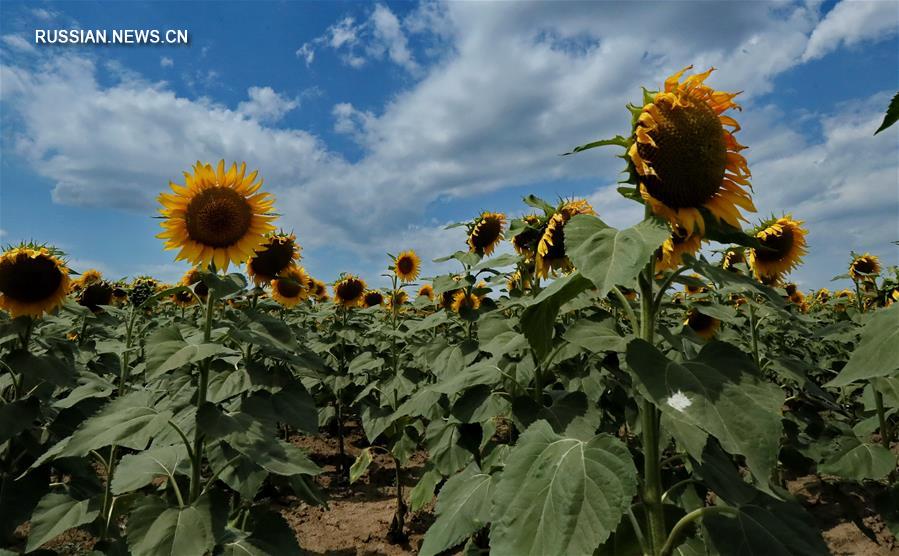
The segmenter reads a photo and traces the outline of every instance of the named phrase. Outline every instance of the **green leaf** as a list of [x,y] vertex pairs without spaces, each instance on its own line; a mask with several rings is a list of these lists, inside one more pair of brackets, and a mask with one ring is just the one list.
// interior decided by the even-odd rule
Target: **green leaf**
[[818,472],[861,482],[866,479],[880,480],[896,469],[897,465],[897,457],[881,445],[863,442],[853,435],[845,434],[834,439],[833,450],[827,459],[818,465]]
[[29,398],[17,400],[0,406],[0,444],[4,443],[9,439],[14,437],[22,431],[31,427],[40,414],[40,403],[38,399],[30,396]]
[[189,466],[185,465],[188,461],[186,448],[182,445],[152,448],[135,454],[125,455],[116,467],[111,486],[113,494],[118,495],[141,488],[149,484],[158,477],[174,477],[176,472],[180,471],[184,474],[189,473]]
[[443,478],[441,474],[433,468],[429,468],[423,474],[414,488],[410,491],[410,510],[414,513],[420,510],[431,501],[434,496],[434,491],[437,485]]
[[244,531],[229,530],[229,539],[223,543],[223,556],[300,556],[306,553],[299,548],[294,532],[280,513],[254,506],[250,511],[250,522],[249,527],[252,533],[248,535]]
[[214,273],[202,272],[202,279],[209,289],[214,295],[214,297],[220,299],[227,296],[244,291],[247,286],[247,279],[242,273],[233,273],[223,276]]
[[35,509],[31,519],[31,527],[28,538],[26,552],[31,552],[60,534],[72,528],[80,526],[93,521],[100,513],[100,498],[81,500],[75,500],[67,494],[49,493],[42,498]]
[[360,453],[350,468],[350,484],[355,483],[366,471],[372,462],[373,460],[371,452],[371,448],[365,448]]
[[627,448],[618,440],[608,435],[598,435],[588,442],[556,435],[547,422],[538,421],[523,434],[507,459],[506,466],[497,486],[490,533],[491,549],[497,554],[536,555],[548,554],[589,555],[612,533],[630,505],[637,488],[636,470]]
[[581,348],[591,352],[601,354],[612,351],[617,352],[624,352],[628,341],[620,335],[611,320],[607,319],[599,322],[585,319],[580,319],[567,328],[563,336],[567,341]]
[[147,497],[129,514],[127,542],[134,556],[171,556],[202,555],[211,551],[215,544],[213,532],[213,521],[210,508],[210,498],[204,495],[195,503],[183,508],[169,507],[164,500],[154,497]]
[[888,308],[879,311],[866,323],[861,332],[861,340],[838,376],[824,386],[841,387],[857,381],[893,375],[899,368],[899,304],[894,304]]
[[453,403],[451,414],[463,423],[483,422],[491,419],[497,415],[509,413],[510,407],[508,399],[499,393],[494,391],[491,385],[481,384],[467,390]]
[[436,506],[437,519],[426,532],[420,551],[420,556],[433,556],[460,543],[486,525],[489,520],[495,483],[490,474],[481,473],[475,464],[471,464],[465,470],[449,479],[441,490]]
[[614,287],[619,285],[631,288],[636,288],[636,278],[654,253],[670,235],[669,229],[658,220],[654,218],[647,219],[630,228],[618,230],[609,226],[597,217],[590,215],[579,215],[572,218],[564,227],[566,253],[582,275],[589,279],[599,290],[599,295],[604,296]]
[[595,141],[575,147],[572,151],[563,153],[563,156],[566,156],[602,146],[618,146],[628,148],[630,144],[630,139],[624,137],[616,134],[615,138]]
[[706,345],[695,360],[681,363],[668,360],[655,346],[641,339],[635,339],[629,343],[627,350],[627,363],[642,385],[644,393],[663,412],[675,420],[682,420],[705,431],[718,439],[727,451],[745,456],[750,469],[762,485],[766,484],[776,461],[782,429],[781,415],[784,393],[778,386],[765,381],[747,356],[734,346],[721,342],[713,342]]
[[148,378],[153,378],[159,375],[172,370],[178,369],[187,365],[198,362],[221,353],[236,354],[237,352],[222,345],[217,343],[205,343],[201,344],[186,344],[157,365],[153,365],[149,360],[147,364]]
[[431,461],[437,470],[447,476],[453,474],[467,465],[472,459],[472,453],[459,444],[461,437],[461,433],[458,426],[452,422],[440,420],[430,422],[426,431],[425,445],[430,455]]
[[523,312],[521,318],[521,328],[529,343],[541,361],[549,354],[552,348],[555,321],[561,306],[579,295],[583,292],[593,287],[592,282],[576,272],[568,276],[553,281],[548,287],[541,291],[528,307]]
[[875,131],[874,135],[879,133],[892,126],[899,118],[899,92],[893,96],[888,107],[883,120],[879,128]]
[[22,373],[31,378],[43,380],[57,386],[70,386],[74,385],[75,368],[67,361],[56,357],[51,354],[35,355],[22,350],[17,350],[5,356],[5,364],[15,372]]

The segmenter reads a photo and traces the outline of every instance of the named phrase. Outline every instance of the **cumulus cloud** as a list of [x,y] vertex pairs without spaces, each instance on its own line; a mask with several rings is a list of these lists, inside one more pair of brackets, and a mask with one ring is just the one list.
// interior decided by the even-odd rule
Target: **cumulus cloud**
[[287,113],[299,106],[299,100],[285,97],[276,92],[270,87],[249,87],[248,92],[249,100],[238,103],[237,112],[251,119],[263,122],[277,122]]
[[[482,196],[501,188],[537,188],[549,182],[565,184],[590,179],[613,185],[623,164],[611,151],[592,151],[576,157],[557,156],[575,145],[628,131],[630,117],[623,104],[639,100],[640,85],[656,86],[686,62],[722,68],[710,79],[716,87],[744,91],[744,126],[761,210],[793,208],[813,229],[839,221],[848,229],[863,229],[866,210],[888,210],[889,163],[896,158],[877,149],[895,147],[894,135],[878,135],[876,145],[860,135],[873,115],[850,105],[828,114],[814,114],[825,134],[819,142],[811,142],[784,126],[776,108],[753,106],[754,98],[772,88],[775,77],[800,61],[819,19],[815,7],[762,3],[659,3],[649,12],[640,4],[536,3],[427,3],[400,20],[387,7],[376,7],[365,19],[343,18],[296,55],[311,64],[317,48],[333,48],[362,60],[379,55],[403,67],[419,67],[415,82],[393,94],[382,107],[359,108],[338,98],[332,110],[334,130],[352,137],[362,154],[350,162],[306,130],[272,127],[299,102],[264,86],[250,89],[247,100],[232,109],[204,98],[181,98],[165,85],[121,79],[109,86],[94,61],[69,54],[34,67],[27,64],[2,67],[2,97],[23,123],[14,135],[17,152],[55,184],[53,195],[58,202],[151,211],[162,184],[179,177],[191,158],[241,160],[261,170],[269,190],[275,192],[282,225],[298,233],[314,273],[316,249],[327,250],[330,264],[378,276],[387,250],[419,246],[425,259],[446,255],[465,245],[458,233],[427,217],[429,204]],[[639,219],[640,209],[606,185],[590,197],[602,218],[622,227]],[[429,33],[442,48],[439,63],[421,66],[408,44],[408,33]],[[816,258],[810,273],[834,266]],[[490,207],[511,212],[523,210],[518,206]],[[882,198],[857,194],[876,189]],[[853,209],[840,216],[841,203]],[[869,161],[861,170],[855,160]]]
[[802,57],[803,61],[819,58],[835,50],[842,45],[851,46],[866,40],[880,39],[895,33],[899,30],[899,4],[893,1],[853,0],[843,0],[829,12],[811,34]]
[[3,44],[17,51],[27,53],[31,53],[35,51],[34,45],[18,34],[7,34],[2,37]]

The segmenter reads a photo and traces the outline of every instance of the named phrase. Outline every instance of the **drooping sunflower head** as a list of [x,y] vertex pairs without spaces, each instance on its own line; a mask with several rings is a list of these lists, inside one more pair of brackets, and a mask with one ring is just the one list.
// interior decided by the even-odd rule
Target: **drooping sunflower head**
[[70,288],[71,282],[68,269],[59,252],[49,247],[31,244],[22,244],[10,248],[0,255],[0,308],[9,312],[12,318],[26,315],[36,318],[51,312],[63,303]]
[[723,113],[731,108],[740,109],[733,99],[738,93],[718,92],[703,83],[713,70],[680,79],[690,66],[666,79],[663,90],[650,96],[636,115],[632,143],[628,154],[638,178],[641,196],[655,214],[692,232],[704,233],[705,223],[700,209],[705,208],[715,218],[738,228],[743,219],[738,207],[751,212],[755,209],[748,191],[750,173],[745,158],[738,153],[745,148],[732,135],[741,128],[735,119]]
[[157,236],[165,241],[165,249],[180,249],[175,260],[185,260],[205,267],[212,261],[220,271],[227,269],[229,263],[241,264],[253,255],[254,251],[265,241],[265,234],[274,230],[270,222],[276,218],[271,212],[274,202],[270,194],[258,192],[263,182],[256,170],[246,176],[246,164],[242,163],[239,169],[235,162],[226,172],[224,160],[220,160],[216,169],[198,161],[190,174],[185,172],[185,185],[169,184],[174,193],[164,193],[159,196],[164,231]]
[[489,256],[503,238],[506,221],[505,213],[498,213],[484,212],[468,225],[468,238],[467,242],[471,252],[476,253],[480,255]]
[[433,286],[430,284],[424,284],[418,289],[417,296],[420,297],[426,297],[429,301],[433,301],[435,296]]
[[399,254],[394,260],[393,269],[397,277],[403,282],[407,283],[416,280],[420,272],[421,266],[421,260],[413,250],[408,250]]
[[815,303],[820,304],[825,304],[830,300],[831,296],[831,292],[826,288],[820,288],[815,294]]
[[480,307],[481,301],[480,297],[472,293],[468,293],[464,290],[457,290],[454,295],[451,306],[451,310],[454,312],[459,313],[464,309],[475,311]]
[[366,283],[361,279],[351,274],[346,274],[341,276],[339,280],[333,285],[334,297],[334,301],[346,308],[357,306],[366,289]]
[[75,280],[71,282],[71,289],[73,293],[76,293],[91,285],[102,281],[103,279],[102,274],[97,269],[89,269],[84,272]]
[[367,290],[363,295],[359,302],[360,306],[364,308],[368,308],[383,305],[384,301],[384,296],[380,290]]
[[123,304],[127,301],[128,297],[128,287],[123,280],[119,280],[113,284],[113,288],[112,293],[113,303],[118,306]]
[[511,238],[511,242],[516,252],[521,255],[528,258],[533,258],[536,253],[538,243],[544,232],[543,221],[537,214],[529,214],[520,219],[519,232]]
[[280,273],[278,278],[274,279],[270,282],[272,298],[281,305],[285,307],[293,307],[309,297],[310,277],[303,267],[296,265],[291,265]]
[[276,278],[283,271],[300,260],[300,247],[296,242],[295,234],[287,234],[283,232],[267,234],[263,243],[256,250],[247,262],[247,273],[257,286],[267,283]]
[[202,280],[201,270],[198,268],[192,268],[183,275],[180,281],[180,285],[189,287],[193,287],[194,291],[199,298],[205,300],[209,290],[207,285]]
[[871,281],[880,273],[881,269],[879,258],[869,253],[865,253],[854,258],[849,267],[849,273],[853,280],[858,281]]
[[542,278],[547,278],[551,272],[561,270],[565,272],[570,271],[572,267],[565,250],[564,239],[564,227],[571,218],[580,214],[595,214],[593,208],[585,199],[563,202],[549,219],[538,244],[535,262],[535,274]]
[[698,233],[690,233],[684,228],[678,225],[671,226],[671,235],[656,252],[655,270],[660,271],[669,270],[680,266],[683,262],[683,256],[687,254],[693,255],[701,248],[702,238]]
[[692,308],[688,314],[683,324],[694,332],[698,336],[706,340],[712,339],[717,333],[720,326],[720,320],[702,313]]
[[755,236],[765,249],[750,248],[749,253],[749,262],[750,266],[760,280],[768,279],[776,282],[778,278],[786,274],[802,262],[802,258],[806,253],[806,242],[805,237],[807,232],[802,226],[802,221],[793,220],[791,214],[780,218],[772,218],[763,222],[756,230]]
[[744,247],[736,246],[732,246],[725,251],[721,261],[721,267],[725,270],[737,273],[741,272],[734,265],[746,263]]
[[[684,286],[687,295],[697,295],[705,293],[709,291],[707,286],[693,283],[689,283]],[[697,274],[693,273],[690,277],[696,279],[697,281],[701,281],[701,277]]]
[[113,305],[113,285],[106,281],[101,279],[100,281],[96,281],[89,284],[81,289],[78,298],[78,303],[96,313],[102,312],[102,305]]

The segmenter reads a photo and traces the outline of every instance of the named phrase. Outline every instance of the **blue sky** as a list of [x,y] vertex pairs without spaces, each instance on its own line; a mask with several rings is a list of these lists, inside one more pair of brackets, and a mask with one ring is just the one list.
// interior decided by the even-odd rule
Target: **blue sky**
[[[899,133],[896,128],[872,138],[889,98],[899,87],[899,2],[841,2],[491,3],[210,2],[0,3],[0,243],[29,239],[52,242],[68,252],[74,270],[97,267],[113,278],[148,273],[173,281],[185,270],[157,240],[156,195],[196,161],[243,160],[259,171],[276,197],[281,226],[296,231],[309,272],[328,281],[347,270],[376,281],[389,253],[415,247],[427,260],[465,247],[459,230],[444,231],[445,225],[489,209],[518,214],[526,210],[519,199],[530,192],[551,199],[576,195],[589,198],[600,216],[615,226],[626,226],[637,221],[642,209],[618,196],[613,187],[622,165],[613,149],[562,158],[557,154],[586,141],[628,132],[627,101],[639,101],[641,84],[653,89],[683,65],[718,68],[708,82],[719,89],[743,90],[740,141],[747,145],[759,215],[788,212],[807,223],[811,253],[793,278],[804,287],[819,287],[844,271],[850,249],[875,252],[891,265],[899,261],[893,241],[899,238]],[[35,45],[34,29],[187,29],[190,45]]]

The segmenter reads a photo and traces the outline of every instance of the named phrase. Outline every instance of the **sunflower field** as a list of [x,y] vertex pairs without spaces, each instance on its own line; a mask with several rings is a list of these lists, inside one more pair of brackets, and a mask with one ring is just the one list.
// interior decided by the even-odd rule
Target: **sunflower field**
[[[163,284],[149,276],[115,282],[92,270],[75,273],[55,247],[34,243],[9,246],[0,257],[0,527],[2,554],[279,555],[328,552],[290,516],[326,517],[377,487],[391,516],[374,535],[385,553],[532,555],[829,555],[820,505],[830,504],[841,521],[854,523],[884,555],[899,550],[899,273],[868,253],[846,255],[852,290],[803,292],[788,279],[810,247],[799,213],[754,218],[750,168],[741,153],[735,95],[707,85],[711,71],[690,74],[688,67],[629,107],[633,125],[627,134],[577,147],[569,155],[603,146],[625,161],[620,194],[644,206],[644,220],[616,230],[583,198],[548,202],[530,195],[519,217],[487,210],[464,223],[468,243],[439,261],[454,265],[452,273],[423,278],[420,257],[410,249],[384,258],[385,289],[345,272],[329,285],[306,272],[297,236],[276,228],[276,205],[258,172],[237,164],[199,162],[159,197],[162,245],[194,266],[178,284]],[[355,542],[353,523],[345,523],[341,534]]]

